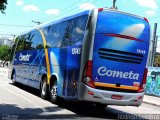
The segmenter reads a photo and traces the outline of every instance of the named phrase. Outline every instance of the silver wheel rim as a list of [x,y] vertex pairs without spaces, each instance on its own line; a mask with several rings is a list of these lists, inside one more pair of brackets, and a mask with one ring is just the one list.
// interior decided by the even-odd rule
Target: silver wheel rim
[[13,76],[12,83],[15,83],[15,73]]
[[42,89],[42,94],[45,95],[46,93],[46,88],[47,90],[46,83],[47,82],[43,82]]
[[57,85],[55,83],[52,87],[51,94],[53,99],[56,99],[57,95]]

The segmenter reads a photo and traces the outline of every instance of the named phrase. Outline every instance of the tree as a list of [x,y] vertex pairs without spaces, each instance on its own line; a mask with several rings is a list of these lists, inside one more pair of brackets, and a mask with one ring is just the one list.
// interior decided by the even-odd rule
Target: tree
[[154,59],[154,65],[155,67],[159,67],[160,65],[160,54],[156,54],[155,58]]
[[5,45],[1,45],[3,46],[0,46],[0,60],[5,61],[9,61],[10,59],[10,53],[8,53],[9,49],[9,46]]
[[6,7],[7,3],[7,0],[0,0],[0,9],[1,13],[3,13],[4,15]]

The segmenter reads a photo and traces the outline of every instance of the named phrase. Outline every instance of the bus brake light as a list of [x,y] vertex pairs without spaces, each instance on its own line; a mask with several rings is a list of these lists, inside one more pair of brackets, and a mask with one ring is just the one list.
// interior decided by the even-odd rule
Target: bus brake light
[[85,68],[83,77],[82,82],[90,87],[95,88],[94,83],[92,79],[92,61],[90,60],[88,60],[86,65]]
[[142,82],[138,91],[139,92],[143,92],[144,91],[146,82],[148,70],[146,67],[145,69]]

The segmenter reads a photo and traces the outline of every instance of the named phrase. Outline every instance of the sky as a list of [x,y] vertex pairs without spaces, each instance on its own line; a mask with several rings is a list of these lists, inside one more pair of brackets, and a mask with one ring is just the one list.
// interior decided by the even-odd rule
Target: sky
[[[36,21],[37,22],[39,22],[44,23],[53,21],[67,16],[87,9],[98,8],[106,7],[110,8],[112,5],[112,1],[114,0],[8,0],[7,9],[5,10],[6,14],[0,14],[0,37],[3,36],[8,36],[12,37],[17,34],[33,27],[37,25]],[[117,0],[116,5],[118,8],[118,10],[138,15],[144,17],[145,17],[149,20],[151,28],[151,33],[153,33],[154,23],[158,23],[157,31],[157,35],[159,35],[158,49],[160,50],[160,0]]]

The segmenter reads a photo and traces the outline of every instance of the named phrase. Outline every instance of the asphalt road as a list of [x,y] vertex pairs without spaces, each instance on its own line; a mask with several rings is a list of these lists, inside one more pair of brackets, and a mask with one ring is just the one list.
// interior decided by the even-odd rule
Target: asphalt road
[[[155,117],[155,119],[159,120],[160,118],[160,107],[158,107],[143,103],[140,107],[122,106],[109,106],[105,108],[107,109],[99,109],[92,105],[85,103],[69,101],[62,100],[60,104],[58,105],[53,104],[48,101],[42,100],[39,96],[39,91],[26,86],[20,85],[15,86],[10,83],[12,82],[8,79],[6,74],[4,74],[0,73],[0,119],[6,120],[27,119],[66,119],[70,120],[75,119],[84,120],[88,120],[119,119],[150,119],[151,117]],[[143,115],[143,118],[139,117],[137,116]]]

